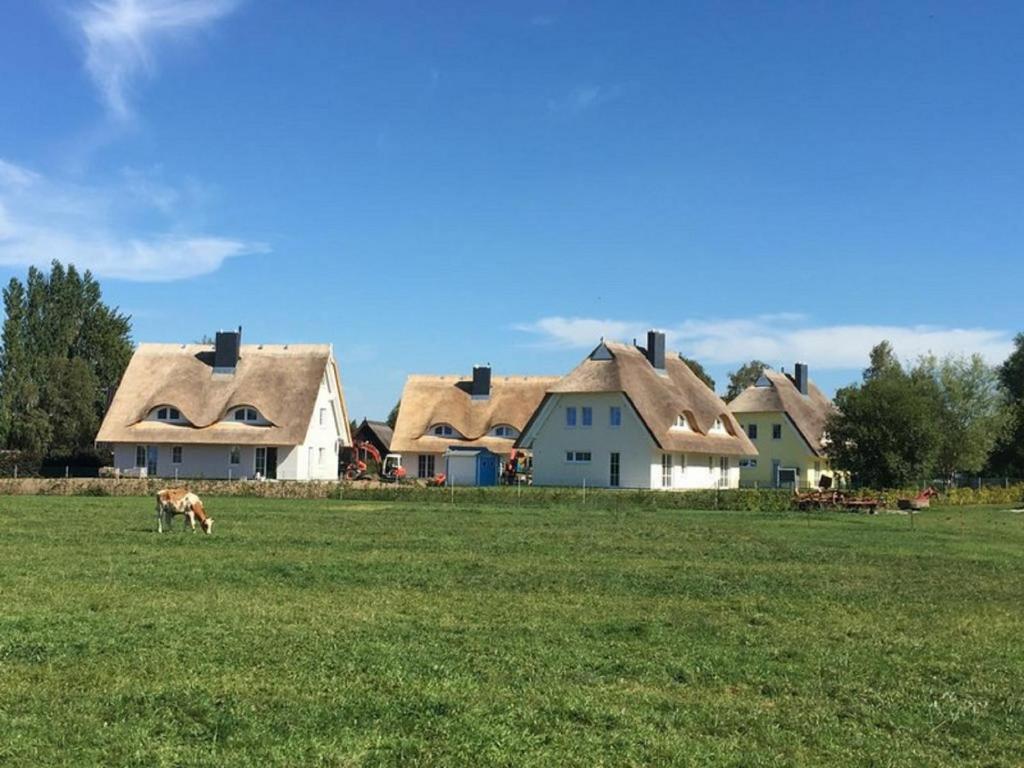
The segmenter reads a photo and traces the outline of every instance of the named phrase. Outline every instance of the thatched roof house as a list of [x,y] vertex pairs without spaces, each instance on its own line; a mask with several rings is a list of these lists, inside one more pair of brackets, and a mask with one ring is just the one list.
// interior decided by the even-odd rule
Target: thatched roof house
[[741,415],[757,413],[779,413],[785,415],[813,453],[818,456],[824,456],[823,438],[827,419],[836,409],[831,400],[809,379],[806,364],[797,364],[793,376],[766,368],[757,382],[747,388],[729,403],[729,408],[734,414]]
[[104,418],[95,441],[115,447],[115,464],[120,468],[148,467],[148,474],[239,478],[253,475],[324,479],[337,478],[337,450],[351,441],[340,376],[330,345],[242,345],[240,332],[218,333],[215,344],[142,344],[136,349]]

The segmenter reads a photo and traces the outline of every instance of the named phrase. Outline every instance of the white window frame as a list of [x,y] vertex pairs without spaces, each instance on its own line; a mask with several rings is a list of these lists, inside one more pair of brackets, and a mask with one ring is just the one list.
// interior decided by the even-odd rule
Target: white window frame
[[136,445],[135,466],[136,468],[147,467],[147,451],[146,446],[142,445]]
[[434,477],[435,471],[435,456],[432,454],[421,454],[418,456],[417,469],[417,476],[422,479]]
[[569,429],[573,429],[577,427],[578,420],[577,417],[577,408],[574,406],[567,406],[565,409],[565,427]]
[[609,457],[609,486],[615,488],[621,487],[621,453],[617,452],[610,452]]
[[319,410],[319,426],[323,427],[326,426],[327,408],[322,406]]
[[758,423],[751,423],[746,426],[747,435],[749,439],[753,441],[758,439]]
[[229,466],[239,466],[241,463],[241,450],[240,446],[232,446],[229,450]]
[[183,446],[172,446],[171,461],[173,465],[182,465],[183,450]]
[[592,460],[592,451],[566,451],[565,463],[584,464],[589,464]]
[[452,437],[456,434],[454,428],[448,424],[437,424],[431,428],[431,433],[433,436],[444,437]]
[[321,466],[325,465],[326,453],[325,448],[319,446],[317,455],[318,461],[318,465]]
[[586,429],[592,427],[593,423],[593,409],[589,406],[582,406],[580,416],[580,427]]
[[772,440],[782,440],[783,426],[781,423],[772,424]]
[[610,406],[609,413],[609,428],[616,429],[622,426],[622,410],[620,406]]
[[671,488],[673,477],[673,455],[670,453],[663,453],[661,457],[661,488]]

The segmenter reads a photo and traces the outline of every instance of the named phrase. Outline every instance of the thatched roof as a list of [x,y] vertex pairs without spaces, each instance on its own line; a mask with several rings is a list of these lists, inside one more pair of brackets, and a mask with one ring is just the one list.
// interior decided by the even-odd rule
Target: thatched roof
[[[638,414],[656,444],[663,450],[738,456],[756,456],[757,452],[721,399],[699,379],[677,353],[666,353],[666,369],[660,374],[649,362],[643,350],[631,345],[603,341],[580,365],[548,390],[549,396],[561,393],[615,392],[624,394]],[[672,428],[680,415],[685,415],[693,428],[690,432]],[[728,434],[708,434],[716,419],[721,419]]]
[[[406,380],[390,450],[397,453],[438,453],[446,451],[449,446],[486,448],[496,453],[507,454],[513,449],[513,439],[488,436],[492,429],[500,425],[509,425],[521,432],[541,401],[546,390],[558,381],[557,377],[492,376],[490,395],[487,399],[474,399],[471,395],[471,380],[455,375],[440,376],[412,375]],[[429,428],[440,424],[450,424],[462,437],[456,438],[427,435]]]
[[812,382],[808,380],[808,395],[801,394],[795,383],[787,374],[767,369],[763,372],[762,381],[747,388],[728,405],[734,414],[769,412],[784,412],[813,452],[819,456],[824,454],[822,440],[828,416],[836,410],[830,399]]
[[[327,368],[342,405],[343,433],[348,430],[340,379],[329,345],[242,345],[236,371],[232,374],[213,373],[213,345],[193,344],[140,344],[131,359],[96,438],[98,443],[134,442],[141,443],[260,445],[298,445],[304,441],[313,413],[319,388]],[[234,407],[243,405],[255,407],[271,425],[263,426],[223,420]],[[176,424],[146,420],[154,408],[165,405],[177,408],[188,424]]]

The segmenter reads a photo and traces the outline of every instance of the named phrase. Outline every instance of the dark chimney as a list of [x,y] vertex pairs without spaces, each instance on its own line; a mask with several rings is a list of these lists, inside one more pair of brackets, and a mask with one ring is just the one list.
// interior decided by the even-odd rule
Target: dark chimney
[[654,368],[658,370],[664,370],[666,365],[665,360],[665,334],[661,332],[650,330],[647,335],[646,357]]
[[491,381],[491,370],[490,365],[478,365],[473,367],[472,392],[473,399],[486,399],[490,397]]
[[215,338],[214,361],[214,373],[233,373],[236,367],[240,356],[241,336],[242,329],[240,325],[237,331],[218,331]]
[[808,395],[809,390],[808,385],[808,366],[803,363],[796,363],[795,368],[794,383],[801,394]]

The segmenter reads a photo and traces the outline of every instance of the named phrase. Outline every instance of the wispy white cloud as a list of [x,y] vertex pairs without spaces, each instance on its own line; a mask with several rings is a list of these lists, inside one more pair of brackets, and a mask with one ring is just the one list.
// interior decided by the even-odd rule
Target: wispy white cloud
[[[937,355],[978,353],[991,363],[1003,361],[1012,349],[1012,332],[997,329],[944,327],[926,325],[880,325],[864,324],[816,325],[804,316],[785,313],[753,317],[716,320],[688,320],[664,329],[672,347],[707,364],[734,364],[757,358],[776,365],[805,361],[820,369],[849,370],[863,367],[873,346],[884,339],[889,340],[899,356],[909,360],[930,352]],[[627,341],[642,337],[651,324],[632,321],[554,316],[516,327],[534,336],[537,344],[558,348],[587,348],[595,346],[600,336]]]
[[618,87],[612,86],[590,85],[583,85],[573,89],[568,95],[558,99],[549,99],[548,104],[549,111],[553,114],[578,114],[593,109],[617,98],[619,91]]
[[133,88],[140,77],[154,73],[158,48],[200,31],[236,9],[241,0],[89,0],[71,14],[80,29],[85,45],[85,67],[111,114],[120,121],[132,117],[131,97]]
[[34,171],[0,159],[0,264],[11,266],[40,265],[56,257],[101,276],[139,281],[169,281],[215,272],[227,258],[266,251],[266,247],[234,238],[207,234],[188,225],[182,212],[191,187],[179,188],[139,171],[127,170],[116,184],[87,186],[49,179]]

